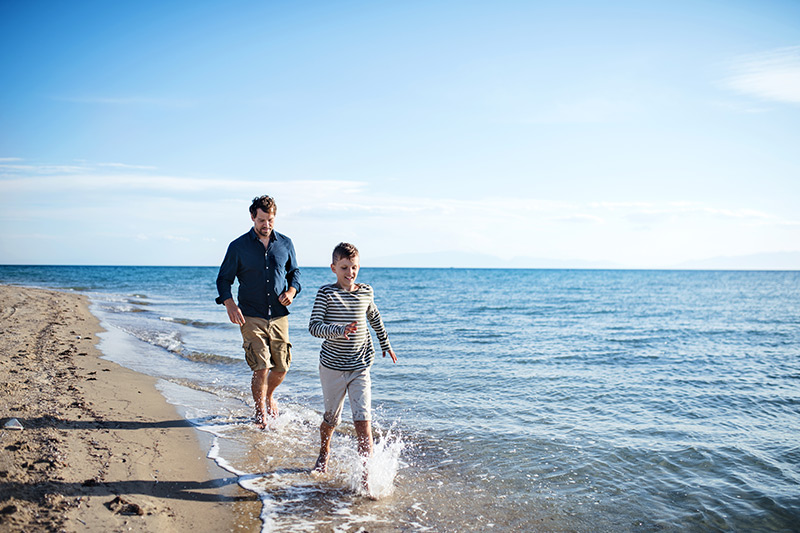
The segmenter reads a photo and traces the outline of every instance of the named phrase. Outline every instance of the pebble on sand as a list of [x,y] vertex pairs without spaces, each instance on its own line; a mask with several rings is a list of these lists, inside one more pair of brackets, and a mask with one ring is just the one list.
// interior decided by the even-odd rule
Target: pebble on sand
[[13,430],[22,430],[23,428],[22,424],[15,418],[13,418],[9,420],[3,425],[4,429]]

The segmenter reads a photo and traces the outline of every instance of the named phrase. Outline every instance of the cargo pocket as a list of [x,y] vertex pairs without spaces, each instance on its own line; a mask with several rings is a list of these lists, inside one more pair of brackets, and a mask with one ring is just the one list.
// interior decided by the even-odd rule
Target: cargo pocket
[[278,341],[276,341],[271,343],[270,350],[272,367],[270,369],[280,372],[287,372],[291,364],[291,343]]
[[251,341],[244,341],[242,346],[244,350],[245,354],[245,359],[251,370],[255,371],[257,369],[258,363],[253,350]]
[[288,342],[287,341],[286,345],[285,364],[286,362],[287,370],[292,360],[292,351],[291,353],[292,344]]

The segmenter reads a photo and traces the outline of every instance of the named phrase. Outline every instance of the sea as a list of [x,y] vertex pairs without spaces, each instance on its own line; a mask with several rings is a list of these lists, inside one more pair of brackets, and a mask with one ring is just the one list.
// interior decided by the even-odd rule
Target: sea
[[[252,424],[251,372],[245,364],[239,331],[215,301],[215,267],[0,266],[0,283],[49,288],[86,294],[104,329],[99,346],[106,358],[157,378],[159,391],[207,438],[207,454],[262,503],[252,531],[514,531],[595,532],[706,531],[775,532],[800,531],[800,271],[675,271],[362,268],[358,281],[371,284],[398,362],[378,356],[372,369],[375,453],[365,466],[359,459],[348,405],[334,438],[330,472],[319,478],[309,473],[318,452],[322,402],[318,373],[319,342],[306,328],[317,287],[334,280],[329,268],[302,268],[302,290],[289,310],[293,366],[276,394],[281,413],[264,432]],[[367,469],[369,491],[360,483]]]

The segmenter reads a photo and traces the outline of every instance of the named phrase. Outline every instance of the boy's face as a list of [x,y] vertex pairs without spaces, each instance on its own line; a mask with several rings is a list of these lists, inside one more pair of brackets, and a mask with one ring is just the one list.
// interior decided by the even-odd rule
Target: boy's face
[[255,217],[250,216],[253,221],[255,230],[258,235],[263,238],[269,238],[274,226],[275,218],[275,212],[266,212],[261,209],[257,209]]
[[331,268],[337,278],[337,285],[344,290],[354,290],[357,276],[360,267],[359,262],[359,258],[357,255],[351,258],[341,258],[331,265]]

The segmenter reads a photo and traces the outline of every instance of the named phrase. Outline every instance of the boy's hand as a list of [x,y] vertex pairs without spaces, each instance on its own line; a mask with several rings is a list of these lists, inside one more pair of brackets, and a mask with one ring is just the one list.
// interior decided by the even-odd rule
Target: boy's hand
[[346,325],[345,327],[344,338],[349,340],[349,334],[355,333],[357,330],[357,322],[353,322],[351,323]]
[[[397,358],[393,350],[389,348],[388,352],[392,359],[393,363],[395,363],[397,362]],[[383,351],[383,357],[385,357],[387,353],[387,351]]]

